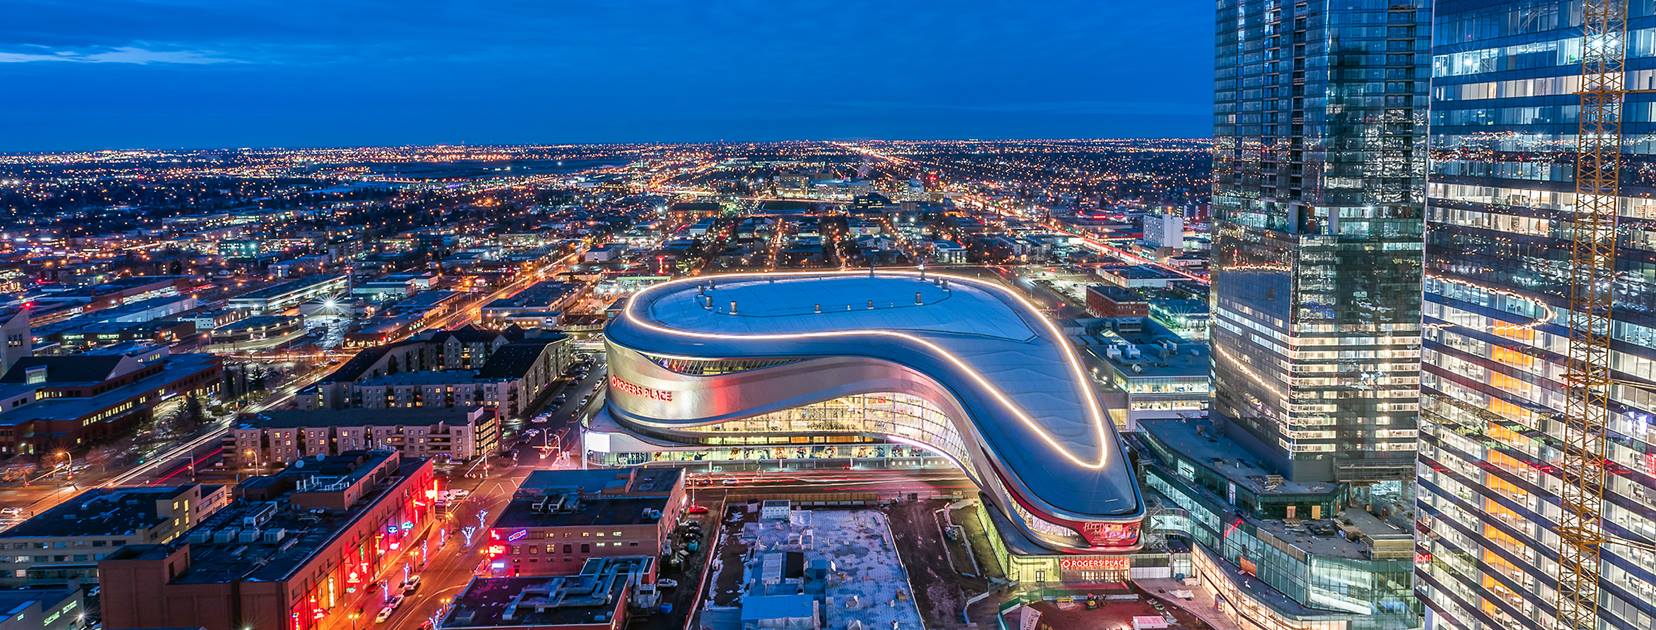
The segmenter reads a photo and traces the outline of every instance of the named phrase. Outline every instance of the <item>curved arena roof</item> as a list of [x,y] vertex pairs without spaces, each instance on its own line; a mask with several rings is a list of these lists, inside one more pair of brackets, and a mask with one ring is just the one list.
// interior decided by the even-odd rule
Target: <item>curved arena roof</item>
[[[1073,348],[1061,332],[1029,303],[1000,284],[970,278],[887,271],[866,272],[758,274],[682,279],[640,291],[605,332],[612,342],[637,351],[663,356],[728,359],[799,359],[856,357],[896,363],[933,380],[957,400],[982,438],[979,446],[997,463],[999,475],[1026,498],[1034,498],[1047,511],[1072,518],[1135,516],[1143,511],[1137,486],[1112,426]],[[833,385],[824,383],[825,400]]]

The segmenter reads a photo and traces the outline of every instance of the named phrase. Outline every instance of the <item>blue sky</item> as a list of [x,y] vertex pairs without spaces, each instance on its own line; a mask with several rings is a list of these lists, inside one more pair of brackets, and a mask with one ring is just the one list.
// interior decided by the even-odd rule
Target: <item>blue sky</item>
[[326,2],[211,0],[8,0],[0,29],[0,150],[473,143],[524,143],[805,139],[1204,136],[1211,131],[1212,4],[1193,0],[881,1],[709,0],[657,1],[597,0],[337,0]]

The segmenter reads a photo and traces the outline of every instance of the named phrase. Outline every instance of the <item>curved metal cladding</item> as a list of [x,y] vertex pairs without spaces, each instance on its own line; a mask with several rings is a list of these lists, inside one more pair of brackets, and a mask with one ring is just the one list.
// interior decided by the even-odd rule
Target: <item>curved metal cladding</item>
[[[942,410],[959,441],[923,444],[954,459],[1027,537],[1053,549],[1071,552],[1129,551],[1136,548],[1144,508],[1131,467],[1081,365],[1064,336],[1029,303],[998,284],[968,278],[896,272],[750,274],[683,279],[651,287],[633,296],[623,314],[607,326],[610,382],[609,410],[618,421],[641,433],[685,442],[708,435],[694,429],[858,394],[903,394],[922,398]],[[870,429],[867,435],[903,442],[906,437]]]

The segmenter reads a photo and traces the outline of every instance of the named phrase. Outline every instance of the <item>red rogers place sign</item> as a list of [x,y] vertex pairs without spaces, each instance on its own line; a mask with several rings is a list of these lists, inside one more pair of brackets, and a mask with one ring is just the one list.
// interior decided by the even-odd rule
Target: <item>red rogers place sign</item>
[[669,402],[673,400],[673,392],[647,387],[629,382],[611,374],[608,381],[611,388],[639,398]]

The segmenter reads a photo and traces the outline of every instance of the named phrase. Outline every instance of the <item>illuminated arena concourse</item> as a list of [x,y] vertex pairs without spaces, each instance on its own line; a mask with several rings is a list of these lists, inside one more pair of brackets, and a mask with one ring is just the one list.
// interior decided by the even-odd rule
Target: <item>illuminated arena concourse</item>
[[998,284],[968,278],[899,272],[756,274],[682,279],[642,290],[606,329],[610,382],[608,404],[588,432],[588,451],[611,451],[620,440],[665,449],[723,450],[758,445],[845,449],[876,443],[941,453],[965,472],[998,511],[1009,546],[1034,552],[1123,552],[1137,549],[1144,509],[1137,485],[1114,430],[1073,350],[1058,329],[1024,300]]

